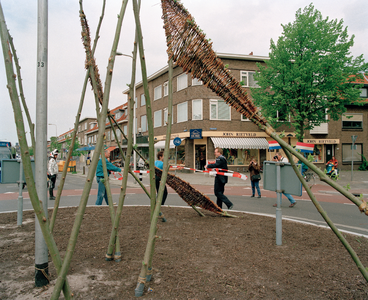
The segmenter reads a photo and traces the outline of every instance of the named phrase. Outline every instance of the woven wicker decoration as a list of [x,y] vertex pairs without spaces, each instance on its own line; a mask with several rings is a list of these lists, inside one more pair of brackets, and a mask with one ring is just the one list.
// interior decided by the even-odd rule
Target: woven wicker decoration
[[[203,209],[219,214],[224,214],[223,210],[213,202],[208,197],[204,195],[199,191],[194,188],[188,183],[184,181],[178,177],[169,173],[168,172],[166,183],[178,193],[178,194],[188,205],[201,207]],[[157,177],[161,178],[162,172],[159,168],[155,168],[155,173]]]
[[234,108],[240,113],[251,120],[270,135],[274,131],[257,109],[257,108],[248,97],[245,90],[241,87],[240,83],[230,72],[216,55],[212,48],[212,44],[205,38],[205,34],[199,29],[194,20],[194,19],[179,1],[171,0],[161,0],[163,13],[164,27],[167,40],[168,54],[178,66],[182,67],[185,72],[190,73],[193,78],[199,79],[216,94],[224,99],[226,103]]

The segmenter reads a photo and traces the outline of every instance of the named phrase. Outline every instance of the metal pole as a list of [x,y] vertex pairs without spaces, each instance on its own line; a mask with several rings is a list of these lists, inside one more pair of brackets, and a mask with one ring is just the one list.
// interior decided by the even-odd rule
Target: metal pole
[[23,209],[23,198],[22,194],[23,186],[23,170],[22,161],[20,158],[19,163],[20,163],[19,167],[20,169],[19,184],[19,188],[18,205],[17,220],[17,224],[18,226],[22,225]]
[[352,151],[351,149],[352,154],[351,152],[352,157],[351,164],[351,181],[353,181],[353,157],[354,143],[352,146]]
[[[48,0],[38,0],[38,18],[37,41],[37,76],[36,99],[36,143],[35,162],[35,180],[37,192],[47,218],[48,201],[47,194],[47,121],[47,78],[48,56]],[[35,218],[35,286],[40,287],[49,284],[48,273],[48,250],[37,218]]]
[[276,184],[277,198],[276,219],[276,245],[282,246],[282,216],[281,201],[282,197],[281,184],[281,165],[280,163],[276,163]]
[[[133,94],[134,104],[134,111],[133,116],[134,120],[133,125],[133,144],[136,145],[136,111],[137,102],[136,99],[136,87],[134,86]],[[134,172],[136,169],[136,151],[133,151],[133,166]]]

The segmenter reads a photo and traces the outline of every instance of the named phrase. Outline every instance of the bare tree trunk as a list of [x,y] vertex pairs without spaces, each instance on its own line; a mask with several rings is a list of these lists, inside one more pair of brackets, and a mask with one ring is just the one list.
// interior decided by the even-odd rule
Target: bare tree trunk
[[[91,187],[98,161],[98,157],[101,151],[103,144],[103,139],[105,127],[105,122],[107,114],[110,90],[111,86],[112,76],[116,53],[116,51],[119,41],[122,23],[126,7],[127,1],[123,1],[120,13],[118,16],[118,20],[113,44],[107,68],[107,71],[105,83],[105,91],[103,95],[102,110],[100,114],[98,138],[96,146],[96,150],[93,156],[91,167],[89,170],[86,183],[82,195],[81,200],[71,234],[62,268],[55,285],[51,300],[52,299],[58,299],[60,294],[60,290],[66,277],[74,251],[79,231],[87,203]],[[96,67],[94,64],[90,68]],[[80,14],[84,14],[82,10]]]
[[[60,272],[62,264],[61,257],[52,234],[49,230],[49,223],[44,210],[43,211],[42,203],[39,199],[37,193],[34,180],[28,146],[26,138],[22,113],[15,81],[15,76],[12,63],[12,55],[8,40],[9,36],[6,26],[1,3],[0,4],[0,35],[2,46],[8,84],[7,86],[12,104],[14,112],[15,123],[17,128],[17,133],[20,146],[26,181],[31,202],[42,231],[46,243],[57,272]],[[70,299],[72,295],[69,284],[66,280],[62,286],[64,295],[66,299]]]
[[[60,201],[61,194],[64,186],[67,173],[68,166],[72,155],[72,151],[69,151],[66,160],[58,188],[56,197],[53,211],[50,222],[50,231],[52,232],[53,230]],[[75,140],[77,131],[79,125],[80,117],[83,106],[88,80],[90,76],[90,70],[88,69],[86,73],[85,80],[83,86],[79,105],[77,114],[75,119],[75,123],[74,130],[72,136],[72,142],[69,149],[74,149]],[[102,21],[104,16],[105,6],[106,0],[103,0],[102,12],[100,17],[95,36],[95,38],[92,50],[92,56],[94,55],[97,44],[99,37],[99,33]]]

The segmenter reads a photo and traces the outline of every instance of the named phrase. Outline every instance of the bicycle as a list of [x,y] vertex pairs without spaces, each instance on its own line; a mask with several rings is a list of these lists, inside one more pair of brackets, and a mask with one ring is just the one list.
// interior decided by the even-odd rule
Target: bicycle
[[305,172],[303,177],[304,179],[307,183],[310,189],[315,183],[315,177],[314,173],[310,172]]

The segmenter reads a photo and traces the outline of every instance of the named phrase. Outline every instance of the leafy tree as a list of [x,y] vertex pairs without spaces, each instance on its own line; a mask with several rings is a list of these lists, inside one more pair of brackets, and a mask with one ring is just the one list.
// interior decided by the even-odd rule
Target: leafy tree
[[[79,156],[81,156],[81,152],[76,150],[79,148],[80,148],[80,144],[78,140],[79,139],[76,139],[74,145],[74,147],[72,151],[73,151],[72,153],[72,157]],[[69,151],[72,141],[73,140],[69,137],[66,141],[66,150]]]
[[51,141],[50,146],[50,151],[54,151],[52,150],[57,149],[60,153],[61,149],[61,145],[59,142],[58,144],[57,137],[51,137],[50,140]]
[[298,140],[303,141],[304,131],[326,122],[326,111],[332,120],[338,120],[348,104],[359,104],[360,86],[351,83],[362,77],[361,72],[366,71],[368,67],[361,55],[354,59],[349,50],[354,45],[354,35],[349,39],[347,28],[343,28],[343,21],[323,19],[321,13],[311,4],[303,10],[299,9],[296,14],[296,21],[283,26],[283,32],[276,44],[271,40],[269,60],[264,67],[258,63],[259,70],[254,77],[260,87],[251,89],[255,104],[260,107],[264,116],[268,117],[271,124],[276,127],[282,123],[276,121],[285,119],[290,116],[290,125],[294,126]]

